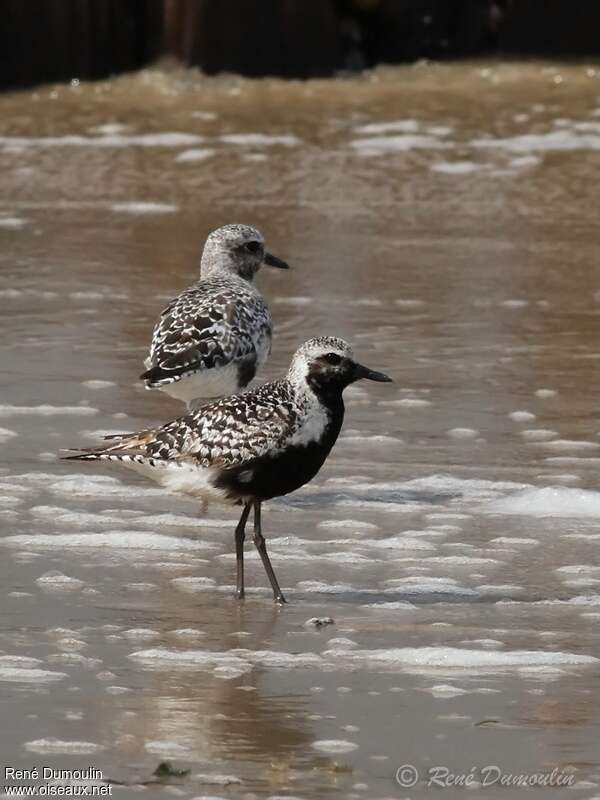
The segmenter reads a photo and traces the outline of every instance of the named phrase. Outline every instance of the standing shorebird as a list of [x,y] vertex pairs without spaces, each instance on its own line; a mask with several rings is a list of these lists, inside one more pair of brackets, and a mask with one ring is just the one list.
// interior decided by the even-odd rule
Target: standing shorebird
[[343,389],[362,378],[389,383],[388,376],[356,363],[350,345],[340,338],[322,337],[309,340],[296,351],[286,377],[206,405],[157,429],[108,437],[116,441],[102,448],[84,451],[66,457],[77,460],[114,460],[151,478],[169,490],[202,499],[244,506],[235,533],[237,572],[237,597],[244,597],[243,549],[246,525],[250,511],[254,508],[254,540],[271,584],[275,600],[281,603],[285,601],[269,559],[261,527],[261,505],[263,501],[290,493],[311,480],[318,472],[336,441],[344,419]]
[[167,305],[155,326],[149,355],[145,362],[147,370],[140,376],[148,389],[159,389],[191,405],[193,401],[236,393],[248,385],[271,352],[272,322],[269,308],[254,283],[254,278],[262,263],[287,270],[288,264],[265,251],[264,238],[255,227],[231,223],[214,231],[208,237],[202,254],[199,280]]

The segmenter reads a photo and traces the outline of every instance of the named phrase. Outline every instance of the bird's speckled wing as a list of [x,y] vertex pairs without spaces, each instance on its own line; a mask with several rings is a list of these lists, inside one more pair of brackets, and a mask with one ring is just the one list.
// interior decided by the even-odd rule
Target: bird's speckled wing
[[224,279],[208,279],[185,291],[165,308],[154,330],[149,359],[151,367],[141,376],[150,387],[171,383],[193,373],[226,366],[233,363],[256,362],[258,341],[262,338],[270,336],[272,324],[269,310],[259,293]]
[[232,396],[204,406],[192,413],[174,420],[160,428],[114,438],[115,444],[89,453],[93,457],[132,458],[161,461],[192,462],[204,467],[218,466],[223,467],[241,466],[268,454],[275,454],[285,448],[302,423],[301,411],[293,397],[293,391],[288,382],[284,380],[265,384],[252,391]]

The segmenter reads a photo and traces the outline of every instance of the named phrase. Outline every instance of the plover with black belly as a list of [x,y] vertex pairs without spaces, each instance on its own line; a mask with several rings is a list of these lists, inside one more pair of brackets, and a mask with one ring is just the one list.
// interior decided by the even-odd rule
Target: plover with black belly
[[254,541],[270,581],[276,602],[285,602],[269,559],[261,527],[261,502],[293,492],[312,479],[322,466],[338,437],[344,418],[343,389],[360,379],[389,382],[389,376],[358,364],[348,343],[334,336],[310,339],[296,351],[286,377],[206,405],[159,428],[110,437],[111,443],[102,448],[84,451],[66,457],[78,460],[114,460],[149,477],[171,491],[202,499],[244,506],[235,533],[237,572],[237,597],[244,597],[243,547],[249,511],[254,510]]
[[236,393],[248,385],[271,352],[272,324],[270,310],[254,282],[255,276],[262,264],[287,269],[287,263],[265,251],[264,238],[256,228],[248,225],[230,224],[217,229],[208,236],[201,259],[200,279],[167,305],[155,326],[149,355],[145,362],[147,370],[140,376],[148,389],[160,389],[192,407],[193,401]]

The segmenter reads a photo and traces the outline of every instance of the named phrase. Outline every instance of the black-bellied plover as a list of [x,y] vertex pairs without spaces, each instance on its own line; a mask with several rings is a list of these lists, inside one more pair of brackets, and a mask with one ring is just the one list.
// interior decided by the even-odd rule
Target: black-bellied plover
[[261,505],[263,501],[292,492],[311,480],[319,470],[337,439],[344,417],[343,390],[350,384],[363,378],[385,382],[392,380],[387,376],[356,363],[350,345],[340,338],[321,337],[307,341],[295,353],[286,377],[206,405],[159,428],[109,438],[115,441],[102,448],[83,451],[67,458],[82,460],[114,460],[149,477],[171,491],[202,499],[244,506],[235,534],[238,597],[244,597],[243,548],[246,525],[250,511],[254,508],[254,541],[270,581],[276,602],[285,602],[268,556],[261,528]]
[[170,395],[189,404],[197,400],[219,397],[237,392],[246,387],[269,356],[271,348],[272,322],[269,309],[253,280],[262,263],[284,269],[289,265],[265,251],[263,235],[250,225],[230,224],[213,231],[208,237],[202,254],[199,280],[167,305],[155,326],[149,355],[145,362],[147,370],[140,376],[148,389],[161,389]]

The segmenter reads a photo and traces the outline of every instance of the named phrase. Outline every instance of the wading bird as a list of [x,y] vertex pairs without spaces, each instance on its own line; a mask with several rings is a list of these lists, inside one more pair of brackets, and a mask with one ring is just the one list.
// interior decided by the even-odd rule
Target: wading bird
[[213,231],[207,239],[201,259],[200,279],[166,306],[154,328],[149,356],[145,361],[146,371],[140,376],[148,389],[160,389],[192,407],[193,401],[233,394],[246,387],[267,359],[271,351],[272,323],[269,308],[253,280],[262,264],[287,269],[287,263],[266,252],[262,233],[250,225],[230,224]]
[[159,428],[109,437],[110,442],[105,447],[79,452],[66,458],[85,461],[104,460],[116,461],[156,481],[168,490],[200,499],[244,506],[235,533],[237,569],[237,597],[244,597],[243,549],[246,525],[251,509],[254,513],[254,541],[266,571],[277,603],[285,601],[268,556],[261,523],[261,506],[264,501],[293,492],[313,478],[322,466],[338,437],[344,418],[343,389],[361,378],[388,383],[391,379],[356,362],[349,344],[336,337],[321,337],[308,340],[295,353],[286,377],[206,405]]

